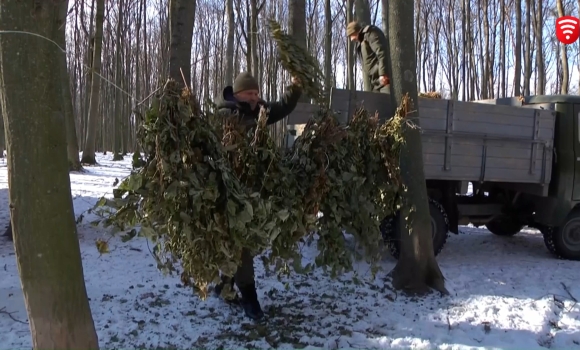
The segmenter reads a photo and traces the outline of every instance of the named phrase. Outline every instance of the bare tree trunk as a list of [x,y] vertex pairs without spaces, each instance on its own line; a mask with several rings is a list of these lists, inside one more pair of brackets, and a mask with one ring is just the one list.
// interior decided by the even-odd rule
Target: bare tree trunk
[[227,37],[226,58],[226,62],[225,85],[232,85],[234,78],[234,45],[235,23],[235,18],[233,4],[233,0],[226,0],[227,27],[228,28]]
[[330,91],[332,86],[332,42],[333,38],[332,33],[332,24],[333,24],[331,8],[331,0],[325,0],[325,22],[324,61],[325,86],[327,101],[329,104],[330,95]]
[[[400,219],[404,221],[406,217],[410,217],[411,230],[402,229],[401,254],[396,266],[392,272],[393,280],[393,287],[416,293],[425,293],[431,288],[447,294],[444,284],[444,278],[435,258],[433,247],[428,200],[422,158],[422,146],[419,128],[405,128],[405,143],[401,151],[400,161],[402,180],[407,189]],[[391,95],[393,109],[398,106],[406,93],[414,102],[418,99],[414,37],[414,1],[406,0],[389,0],[389,27],[390,49],[392,64],[392,72]],[[418,121],[418,111],[414,108],[413,119]],[[405,228],[407,223],[403,221],[401,227]],[[411,213],[412,205],[415,210]]]
[[124,0],[120,0],[117,2],[118,10],[115,49],[115,85],[116,85],[114,97],[114,104],[113,127],[114,131],[113,136],[114,143],[113,148],[113,160],[118,161],[123,160],[122,140],[123,136],[122,129],[122,120],[123,102],[124,98],[120,89],[122,80],[122,55],[123,49],[122,45],[123,13]]
[[[75,117],[71,92],[71,86],[67,63],[67,54],[62,54],[59,58],[59,63],[61,75],[61,83],[63,102],[63,109],[65,120],[65,126],[67,141],[67,156],[70,171],[81,171],[82,167],[80,162],[78,141],[76,132]],[[60,1],[59,24],[58,43],[62,48],[66,48],[66,19],[68,11],[68,1]]]
[[105,7],[104,0],[96,0],[96,13],[95,17],[96,27],[94,37],[94,45],[91,72],[91,92],[89,108],[88,126],[87,130],[86,143],[83,149],[81,163],[89,164],[93,165],[96,164],[95,150],[96,144],[96,140],[100,118],[98,113],[100,98],[101,77],[99,76],[101,71],[101,54],[103,42],[103,35],[104,13]]
[[531,94],[530,83],[532,71],[531,62],[531,56],[532,52],[531,47],[531,41],[530,37],[531,33],[531,0],[525,0],[526,4],[525,19],[525,27],[524,34],[525,38],[524,61],[525,70],[524,75],[524,80],[523,85],[524,95],[528,95]]
[[2,102],[3,118],[7,129],[10,203],[15,250],[30,327],[34,349],[98,349],[99,345],[85,287],[80,249],[76,232],[66,152],[66,133],[61,124],[65,123],[62,107],[62,72],[58,67],[64,53],[53,44],[59,40],[62,0],[41,2],[0,0],[0,30],[19,30],[36,34],[23,36],[0,35],[0,98]]
[[[569,74],[568,57],[566,45],[560,43],[560,56],[562,69],[560,94],[568,94],[569,90]],[[558,17],[565,16],[562,0],[556,0],[557,6]]]
[[546,81],[545,74],[544,50],[543,45],[543,9],[542,0],[537,1],[536,17],[535,21],[536,53],[536,68],[537,82],[536,94],[542,95],[545,94]]
[[249,33],[251,45],[251,57],[252,67],[251,71],[254,77],[260,81],[261,70],[259,65],[258,40],[258,9],[257,0],[250,0],[250,33]]
[[180,85],[188,84],[191,80],[191,52],[193,31],[196,7],[196,0],[169,0],[170,5],[169,10],[170,51],[169,56],[169,76]]
[[389,37],[386,34],[388,32],[389,24],[388,18],[389,18],[388,14],[388,10],[389,4],[388,5],[389,0],[381,0],[381,5],[382,23],[383,31],[385,34],[385,36]]
[[[356,20],[363,25],[367,25],[372,24],[370,12],[370,8],[368,0],[355,0],[355,6]],[[372,87],[370,78],[367,74],[363,74],[363,85],[365,91],[371,91]],[[363,71],[367,71],[365,68]]]
[[518,97],[521,93],[521,86],[522,66],[521,62],[522,56],[522,18],[522,5],[521,0],[515,0],[515,15],[516,19],[515,42],[515,51],[514,74],[514,95]]
[[[347,85],[348,89],[355,90],[356,88],[356,84],[354,74],[356,62],[354,51],[354,43],[348,39],[347,44]],[[346,22],[345,26],[354,19],[353,12],[354,0],[346,0]]]
[[505,0],[501,0],[500,3],[500,58],[500,75],[501,73],[499,88],[497,96],[498,98],[505,97],[507,92],[506,91],[506,50],[505,46],[506,38],[506,7]]
[[[289,14],[288,18],[289,22],[289,34],[291,34],[297,44],[301,46],[306,49],[307,45],[306,18],[306,0],[289,0]],[[305,94],[302,95],[300,102],[309,102],[310,97]]]

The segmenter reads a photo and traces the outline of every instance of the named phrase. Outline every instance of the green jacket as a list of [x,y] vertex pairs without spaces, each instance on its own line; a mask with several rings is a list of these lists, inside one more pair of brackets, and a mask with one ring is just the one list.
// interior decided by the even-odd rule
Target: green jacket
[[223,91],[221,98],[216,99],[216,105],[219,114],[225,117],[232,115],[232,113],[238,112],[241,118],[241,123],[249,128],[254,127],[259,116],[260,106],[264,106],[270,109],[267,124],[273,124],[281,120],[293,112],[302,94],[302,89],[296,85],[290,85],[280,100],[272,102],[260,101],[253,111],[248,103],[237,101],[234,96],[232,86],[227,86]]
[[359,43],[358,50],[362,60],[364,73],[370,77],[371,83],[373,86],[373,91],[377,91],[382,87],[379,78],[384,75],[388,75],[388,66],[389,62],[388,57],[388,44],[385,36],[381,29],[373,25],[369,25],[364,27],[359,34]]

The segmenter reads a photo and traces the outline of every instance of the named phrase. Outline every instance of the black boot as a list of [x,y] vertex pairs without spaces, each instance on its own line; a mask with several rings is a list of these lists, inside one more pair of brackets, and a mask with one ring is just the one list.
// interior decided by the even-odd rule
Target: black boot
[[[229,284],[231,290],[234,290],[234,282],[235,284],[234,278],[232,278],[225,276],[221,276],[221,282],[215,286],[213,291],[215,296],[217,297],[221,297],[221,294],[224,287]],[[229,303],[238,303],[239,301],[237,297],[233,299],[230,299],[224,298],[225,301]]]
[[240,303],[244,310],[246,316],[256,321],[260,320],[264,318],[264,314],[259,303],[257,296],[255,284],[251,284],[243,287],[238,287],[242,296]]

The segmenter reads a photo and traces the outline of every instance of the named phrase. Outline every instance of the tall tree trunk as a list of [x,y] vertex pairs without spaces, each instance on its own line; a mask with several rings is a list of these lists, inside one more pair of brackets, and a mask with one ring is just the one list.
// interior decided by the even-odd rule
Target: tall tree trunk
[[466,4],[467,0],[462,0],[461,6],[462,18],[461,22],[462,28],[462,63],[461,68],[462,74],[461,72],[462,86],[462,100],[466,101],[468,97],[468,91],[467,86],[468,82],[467,77],[468,70],[467,69],[468,61],[467,57],[468,57],[467,53],[468,49],[467,34],[467,13],[468,9]]
[[532,71],[531,62],[531,57],[532,53],[531,46],[531,0],[525,0],[526,4],[525,19],[525,26],[524,35],[525,39],[524,60],[524,70],[525,68],[524,77],[524,83],[523,81],[524,89],[524,95],[530,95],[531,93],[530,84]]
[[[61,82],[61,86],[63,101],[63,109],[65,120],[65,127],[67,142],[67,156],[70,171],[81,171],[82,167],[80,162],[78,141],[76,132],[75,117],[71,92],[71,86],[67,63],[67,54],[62,54],[59,58],[59,62]],[[66,22],[68,10],[68,0],[60,1],[58,43],[61,48],[66,48]]]
[[506,51],[505,45],[506,39],[506,7],[505,0],[501,0],[500,3],[500,58],[500,75],[501,73],[499,88],[497,96],[499,98],[506,96]]
[[[294,39],[297,44],[301,46],[305,49],[307,49],[307,45],[306,18],[306,0],[289,0],[289,13],[288,17],[289,23],[289,33]],[[300,101],[308,103],[310,98],[310,97],[305,94],[303,94]]]
[[521,93],[521,91],[522,61],[521,63],[522,55],[522,4],[521,0],[515,0],[515,15],[516,19],[515,38],[515,51],[514,74],[514,95],[518,97]]
[[228,33],[227,31],[226,62],[225,85],[232,85],[234,78],[234,46],[235,24],[235,18],[233,5],[233,0],[226,0],[227,27]]
[[[354,72],[356,63],[356,59],[354,51],[356,45],[349,39],[347,39],[347,88],[351,90],[356,90],[356,84]],[[346,0],[346,21],[345,28],[348,23],[354,20],[353,12],[354,6],[354,0]]]
[[543,9],[542,0],[537,1],[537,5],[535,13],[536,17],[535,21],[536,53],[536,66],[537,82],[536,94],[542,95],[545,94],[546,81],[545,74],[544,50],[543,45]]
[[[356,20],[362,25],[368,25],[372,24],[371,22],[370,7],[368,0],[355,0],[355,6]],[[370,78],[367,74],[363,74],[363,83],[364,91],[371,91],[372,87]],[[369,71],[364,69],[363,71]]]
[[[405,128],[405,143],[401,150],[400,163],[403,183],[407,188],[400,218],[405,221],[406,216],[410,218],[410,230],[405,229],[406,223],[402,222],[401,255],[392,273],[393,279],[393,287],[415,293],[425,293],[431,288],[447,294],[444,284],[444,278],[435,258],[433,247],[427,192],[422,159],[422,146],[419,128]],[[400,104],[405,94],[409,94],[410,98],[416,103],[418,96],[416,76],[416,63],[414,37],[414,1],[408,0],[389,0],[389,32],[392,67],[391,100],[393,109]],[[418,113],[416,107],[412,117],[418,122]],[[415,211],[410,212],[413,206]]]
[[[561,44],[560,42],[560,55],[562,70],[562,75],[560,93],[563,94],[568,94],[569,90],[569,69],[568,62],[567,45]],[[564,8],[562,0],[557,0],[557,7],[558,17],[565,16]]]
[[494,88],[490,86],[491,66],[491,55],[493,54],[490,50],[490,33],[489,22],[488,5],[488,0],[482,0],[481,7],[483,11],[483,17],[484,41],[484,47],[481,48],[484,53],[483,68],[483,72],[481,92],[481,98],[485,99],[490,98],[490,91]]
[[0,0],[0,30],[15,30],[36,34],[23,36],[0,35],[0,99],[3,111],[2,115],[7,129],[10,204],[16,256],[30,327],[34,349],[98,349],[98,341],[90,309],[84,280],[80,249],[76,232],[66,152],[66,133],[62,126],[65,122],[62,108],[61,69],[53,69],[60,66],[60,55],[65,54],[53,44],[59,40],[59,26],[62,0],[41,2]]
[[253,76],[259,81],[261,81],[260,77],[261,73],[259,62],[258,41],[258,9],[257,0],[250,0],[250,33],[249,33],[251,45],[251,53],[252,67],[251,71]]
[[95,19],[96,25],[94,37],[93,56],[91,70],[91,83],[88,124],[86,140],[86,144],[83,148],[81,163],[89,164],[93,165],[96,164],[95,150],[96,144],[96,140],[100,118],[98,113],[99,111],[100,97],[101,77],[99,76],[101,72],[101,54],[103,42],[103,28],[104,20],[105,0],[96,0],[96,12]]
[[332,48],[332,42],[333,38],[332,33],[332,25],[333,21],[332,19],[331,0],[325,0],[325,25],[324,58],[325,89],[326,91],[327,103],[329,103],[330,91],[333,85],[332,82],[332,55],[333,57]]
[[123,63],[122,59],[123,47],[122,48],[123,12],[124,0],[117,1],[118,11],[115,50],[115,90],[113,124],[114,131],[113,136],[114,143],[113,148],[113,161],[124,160],[122,147],[123,131],[122,133],[123,103],[124,97],[121,90],[122,74],[122,69]]
[[181,86],[185,84],[190,84],[191,78],[191,54],[193,31],[196,7],[196,0],[169,0],[169,23],[170,41],[169,64],[169,76]]
[[389,19],[388,12],[388,4],[389,0],[381,0],[381,7],[382,21],[382,25],[383,31],[388,38],[388,35],[386,34],[388,31],[389,22],[388,17]]

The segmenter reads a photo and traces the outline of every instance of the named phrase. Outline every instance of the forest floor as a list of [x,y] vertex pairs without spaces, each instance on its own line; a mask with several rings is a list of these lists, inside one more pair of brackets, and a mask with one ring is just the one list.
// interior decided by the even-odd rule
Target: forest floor
[[[580,262],[562,261],[550,256],[539,233],[534,230],[525,230],[511,238],[494,236],[485,229],[462,226],[460,235],[452,235],[438,259],[451,295],[445,298],[435,295],[416,300],[401,296],[390,288],[384,274],[396,264],[394,258],[386,257],[382,263],[385,271],[371,281],[368,265],[357,264],[363,285],[355,284],[350,274],[333,281],[318,269],[308,276],[294,276],[280,280],[265,270],[259,258],[255,261],[259,296],[267,316],[267,322],[257,326],[244,318],[241,310],[213,297],[203,301],[182,286],[178,277],[165,276],[157,270],[145,239],[136,239],[124,244],[117,238],[110,241],[111,252],[102,256],[94,245],[97,238],[108,238],[108,232],[89,223],[96,218],[86,212],[102,195],[110,195],[114,180],[129,174],[131,156],[120,162],[112,162],[110,155],[98,157],[99,166],[86,168],[87,172],[70,174],[76,216],[85,215],[78,228],[87,288],[94,320],[102,349],[147,348],[157,349],[212,348],[328,348],[481,349],[485,348],[518,349],[550,348],[555,349],[580,349],[580,274]],[[32,342],[12,244],[2,239],[0,243],[0,349],[30,349]],[[0,162],[0,226],[9,223],[6,164]],[[303,249],[304,263],[312,260],[315,246]]]

